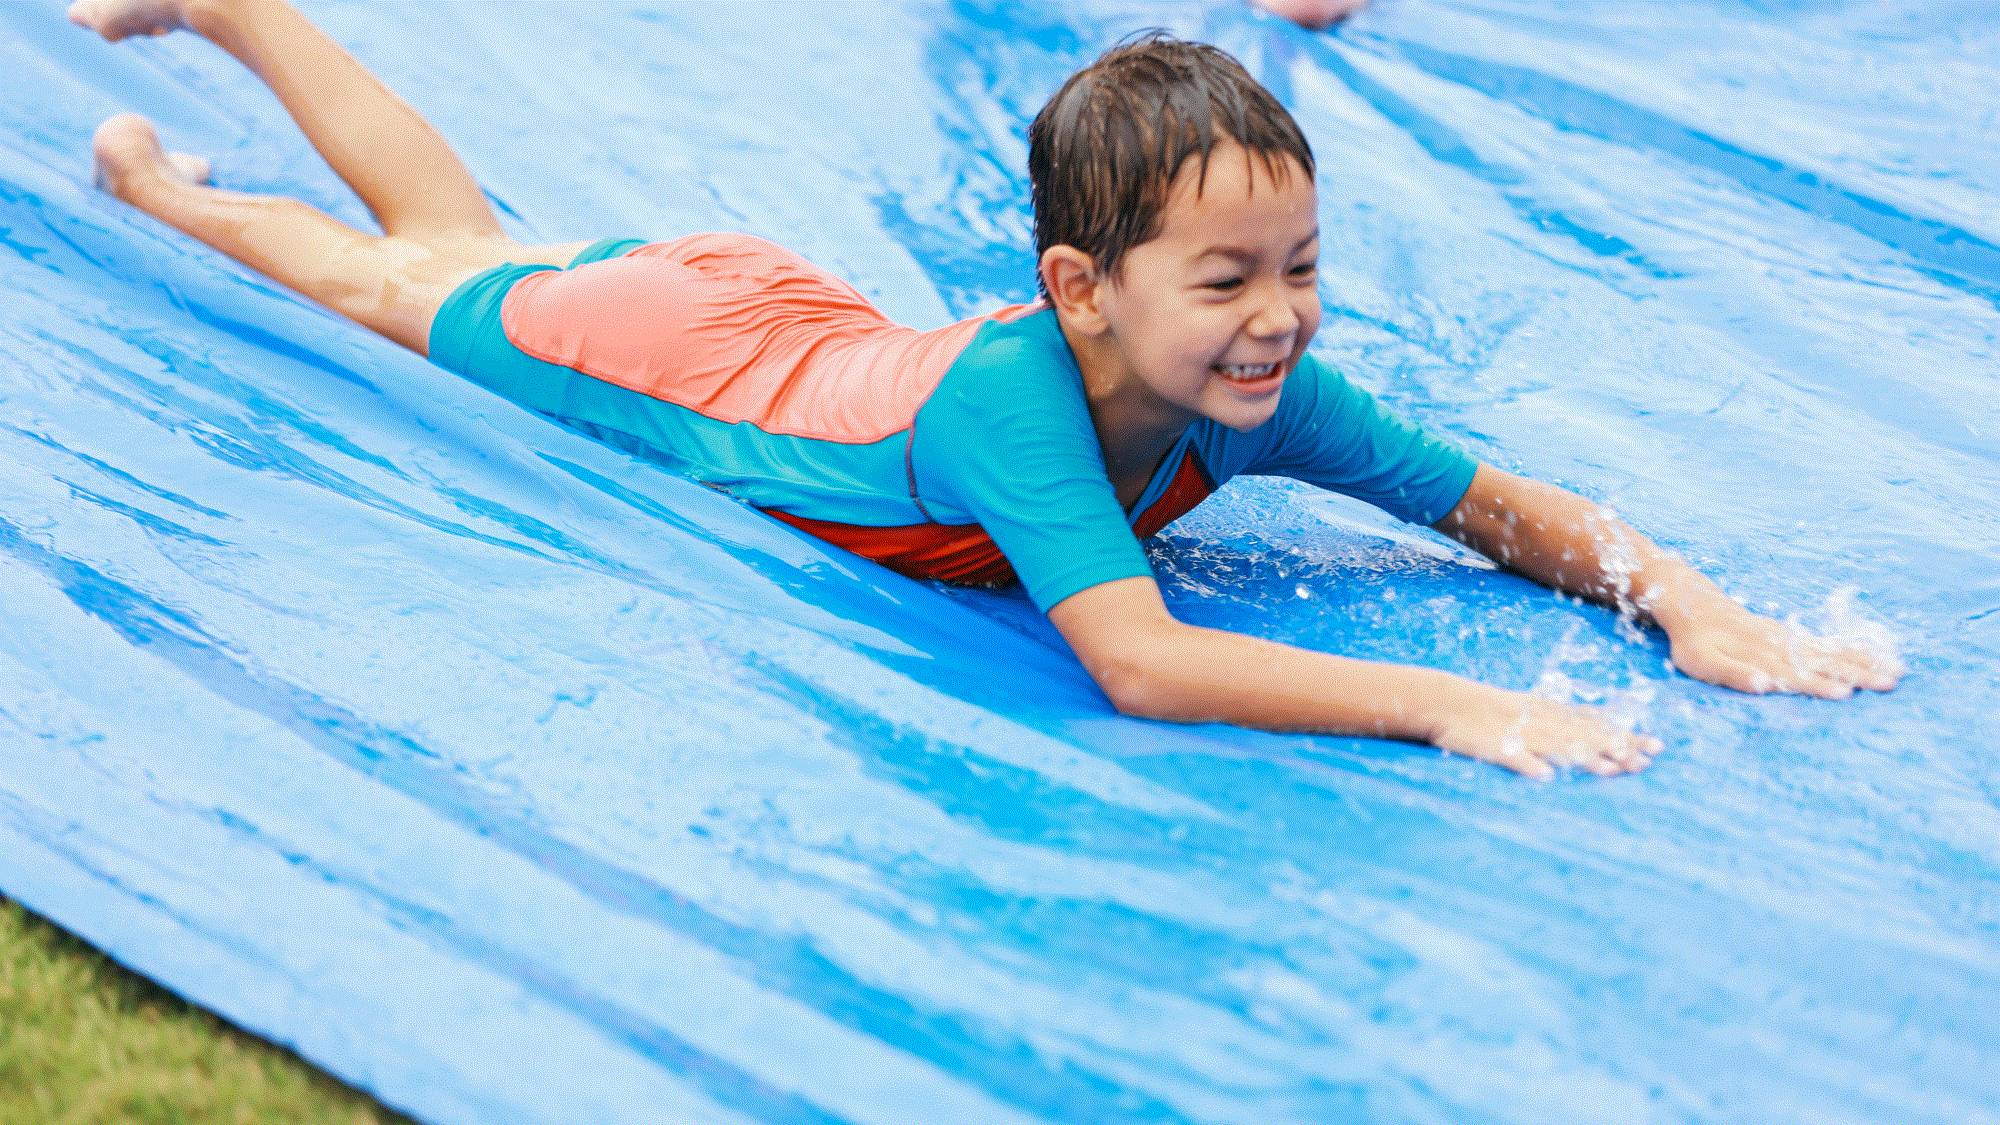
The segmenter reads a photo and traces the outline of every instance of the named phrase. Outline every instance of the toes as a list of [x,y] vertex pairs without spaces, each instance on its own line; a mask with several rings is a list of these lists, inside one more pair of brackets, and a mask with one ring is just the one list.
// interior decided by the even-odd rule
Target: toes
[[108,41],[115,42],[129,34],[118,27],[118,13],[104,0],[78,0],[67,9],[66,15],[70,22],[80,27],[96,32]]
[[109,42],[117,42],[135,35],[163,36],[182,25],[177,6],[169,0],[77,0],[67,8],[67,17],[73,24],[95,31]]
[[190,183],[197,184],[208,184],[212,177],[212,164],[208,159],[188,153],[175,152],[166,154],[166,160],[176,174]]
[[139,114],[123,113],[109,118],[101,123],[93,135],[93,151],[101,163],[120,164],[128,163],[136,148],[141,152],[158,147],[152,124]]
[[136,114],[120,114],[107,120],[98,127],[92,141],[96,180],[101,187],[123,198],[123,193],[132,186],[135,177],[159,171],[160,154],[157,139],[150,121]]

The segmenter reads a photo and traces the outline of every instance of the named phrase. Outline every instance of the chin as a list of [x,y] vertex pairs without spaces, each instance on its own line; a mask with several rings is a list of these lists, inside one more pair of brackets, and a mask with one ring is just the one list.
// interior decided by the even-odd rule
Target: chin
[[1247,395],[1227,384],[1212,385],[1200,405],[1199,413],[1210,420],[1240,432],[1248,432],[1265,424],[1276,414],[1285,380],[1281,379],[1267,391],[1253,395]]
[[1215,404],[1215,408],[1202,411],[1204,416],[1217,423],[1239,432],[1249,432],[1267,423],[1275,415],[1279,396],[1273,393],[1267,402],[1234,402]]

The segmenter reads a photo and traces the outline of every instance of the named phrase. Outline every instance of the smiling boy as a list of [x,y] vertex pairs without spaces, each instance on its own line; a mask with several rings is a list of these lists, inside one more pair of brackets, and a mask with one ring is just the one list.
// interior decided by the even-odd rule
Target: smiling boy
[[293,200],[228,193],[201,184],[190,159],[164,154],[143,118],[112,118],[95,140],[101,179],[116,196],[444,366],[565,424],[726,490],[774,517],[910,575],[987,584],[1019,577],[1117,709],[1136,716],[1419,740],[1538,777],[1566,764],[1609,775],[1643,767],[1659,744],[1581,709],[1485,686],[1441,671],[1353,660],[1177,622],[1167,611],[1139,543],[1237,474],[1282,474],[1359,497],[1567,592],[1624,607],[1667,631],[1675,664],[1692,676],[1750,691],[1792,690],[1832,698],[1895,685],[1890,663],[1750,614],[1700,575],[1583,498],[1488,467],[1381,410],[1368,395],[1306,354],[1319,322],[1315,161],[1293,118],[1226,53],[1154,34],[1123,44],[1068,80],[1029,129],[1041,300],[922,333],[890,322],[847,284],[773,243],[733,233],[529,248],[507,239],[473,179],[434,130],[282,0],[82,0],[71,16],[110,39],[189,26],[259,73],[386,232],[367,236]]

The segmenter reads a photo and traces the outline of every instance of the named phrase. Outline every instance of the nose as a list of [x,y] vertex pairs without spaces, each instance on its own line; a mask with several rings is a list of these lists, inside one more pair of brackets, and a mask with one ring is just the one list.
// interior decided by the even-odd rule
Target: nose
[[1263,293],[1254,313],[1246,325],[1245,331],[1254,338],[1262,340],[1274,340],[1295,335],[1302,323],[1302,317],[1291,301],[1291,294],[1280,286]]

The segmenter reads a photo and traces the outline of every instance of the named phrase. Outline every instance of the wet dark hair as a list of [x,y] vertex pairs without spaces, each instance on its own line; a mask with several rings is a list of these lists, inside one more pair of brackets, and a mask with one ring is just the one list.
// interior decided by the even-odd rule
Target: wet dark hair
[[1198,191],[1216,144],[1228,138],[1261,159],[1275,179],[1291,174],[1288,157],[1311,179],[1316,165],[1308,143],[1290,113],[1229,54],[1210,45],[1182,40],[1155,29],[1128,37],[1065,82],[1036,116],[1029,130],[1029,164],[1038,256],[1054,245],[1069,245],[1090,254],[1102,274],[1114,274],[1126,252],[1156,236],[1173,181],[1189,158],[1198,160]]

